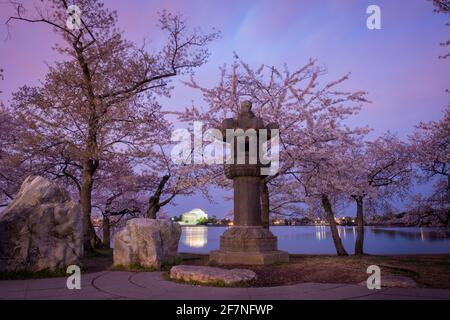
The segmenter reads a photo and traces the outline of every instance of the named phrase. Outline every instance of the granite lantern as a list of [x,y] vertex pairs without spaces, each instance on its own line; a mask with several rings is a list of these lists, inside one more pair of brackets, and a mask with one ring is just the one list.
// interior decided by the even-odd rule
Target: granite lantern
[[[225,140],[232,143],[232,155],[233,163],[225,165],[225,173],[226,177],[233,180],[234,198],[234,225],[224,232],[220,239],[220,249],[210,253],[210,261],[219,264],[241,264],[246,265],[269,264],[280,262],[287,262],[289,258],[288,253],[277,249],[277,239],[268,228],[264,228],[261,216],[261,205],[260,186],[264,176],[261,169],[264,167],[258,151],[264,141],[261,137],[262,129],[267,133],[266,137],[270,138],[270,129],[276,128],[273,124],[266,126],[262,118],[256,117],[251,109],[252,105],[250,101],[244,101],[241,105],[241,110],[236,119],[232,118],[225,119],[222,124],[222,130]],[[244,133],[243,137],[239,140],[238,136]],[[229,139],[230,135],[230,130],[234,135]]]

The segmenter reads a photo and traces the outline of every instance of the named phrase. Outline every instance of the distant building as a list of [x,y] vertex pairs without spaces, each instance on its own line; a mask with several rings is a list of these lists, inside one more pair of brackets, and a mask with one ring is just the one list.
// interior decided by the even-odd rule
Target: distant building
[[198,208],[196,208],[182,214],[181,217],[181,221],[179,221],[180,224],[191,225],[196,225],[203,220],[208,219],[208,215],[202,210]]

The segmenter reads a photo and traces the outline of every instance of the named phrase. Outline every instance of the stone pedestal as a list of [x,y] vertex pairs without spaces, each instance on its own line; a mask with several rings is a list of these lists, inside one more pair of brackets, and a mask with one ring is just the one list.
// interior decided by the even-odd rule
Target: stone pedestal
[[255,265],[271,264],[279,262],[289,262],[289,257],[287,252],[277,250],[277,239],[270,230],[261,226],[235,226],[225,231],[220,240],[220,250],[210,252],[210,261],[221,265],[228,264]]

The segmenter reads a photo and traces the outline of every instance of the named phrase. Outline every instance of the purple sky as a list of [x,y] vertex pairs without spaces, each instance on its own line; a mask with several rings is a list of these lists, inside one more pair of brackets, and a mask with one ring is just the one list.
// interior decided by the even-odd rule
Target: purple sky
[[[418,122],[438,119],[448,100],[445,90],[450,82],[449,61],[437,59],[446,50],[438,45],[449,37],[445,15],[434,13],[431,3],[426,0],[344,0],[240,1],[206,0],[150,1],[136,0],[130,1],[106,0],[105,5],[118,10],[119,25],[124,31],[127,38],[140,43],[144,38],[151,40],[154,47],[159,48],[164,39],[156,26],[157,12],[164,9],[185,15],[190,26],[200,27],[206,31],[214,27],[222,32],[222,38],[210,46],[212,54],[207,64],[197,71],[196,78],[201,85],[211,86],[217,82],[218,67],[231,61],[235,50],[244,61],[254,65],[266,64],[280,66],[284,63],[293,68],[303,65],[310,57],[318,58],[318,63],[328,68],[327,79],[335,79],[350,71],[352,75],[347,87],[368,91],[371,102],[351,123],[357,125],[368,125],[374,128],[373,137],[389,130],[405,138]],[[1,27],[0,68],[4,69],[5,81],[1,81],[0,99],[7,103],[12,92],[22,85],[37,85],[47,72],[46,64],[62,58],[50,49],[58,38],[46,27],[15,22],[10,30],[11,39],[4,41],[8,32],[5,27]],[[232,206],[231,202],[223,203],[223,191],[216,191],[215,197],[218,204],[210,204],[199,196],[177,200],[178,206],[166,208],[169,213],[178,214],[194,207],[203,208],[211,215],[223,216]],[[173,82],[175,89],[171,99],[162,101],[165,108],[172,110],[180,109],[194,102],[198,105],[204,105],[198,93],[182,85],[178,79]],[[368,30],[366,26],[366,7],[371,4],[379,5],[381,9],[382,30]],[[8,5],[0,1],[0,17],[4,22],[12,12]]]

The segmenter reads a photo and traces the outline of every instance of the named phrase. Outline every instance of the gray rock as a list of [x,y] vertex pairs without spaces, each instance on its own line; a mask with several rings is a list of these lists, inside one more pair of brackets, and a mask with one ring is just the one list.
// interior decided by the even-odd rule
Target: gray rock
[[166,220],[158,219],[136,218],[128,221],[124,229],[117,233],[115,237],[114,250],[114,265],[123,267],[138,266],[148,268],[160,269],[162,264],[170,264],[174,263],[178,255],[178,245],[181,234],[181,228],[179,224]]
[[162,253],[162,263],[168,264],[172,264],[176,262],[177,258],[179,257],[178,252],[178,246],[181,235],[181,227],[178,223],[167,220],[158,219],[154,221],[158,224],[158,228],[160,232],[161,239]]
[[4,272],[17,271],[27,271],[34,272],[46,269],[53,270],[58,270],[72,264],[79,264],[79,258],[83,255],[82,236],[82,213],[80,205],[71,199],[67,192],[54,183],[40,176],[29,176],[25,180],[16,196],[0,218],[0,271]]
[[245,269],[231,269],[231,270],[214,267],[204,266],[183,265],[179,265],[171,268],[170,273],[170,278],[173,279],[187,281],[187,282],[192,281],[200,282],[206,284],[210,283],[214,283],[218,281],[223,281],[225,284],[230,285],[235,284],[241,282],[250,281],[256,279],[256,275],[253,271]]

